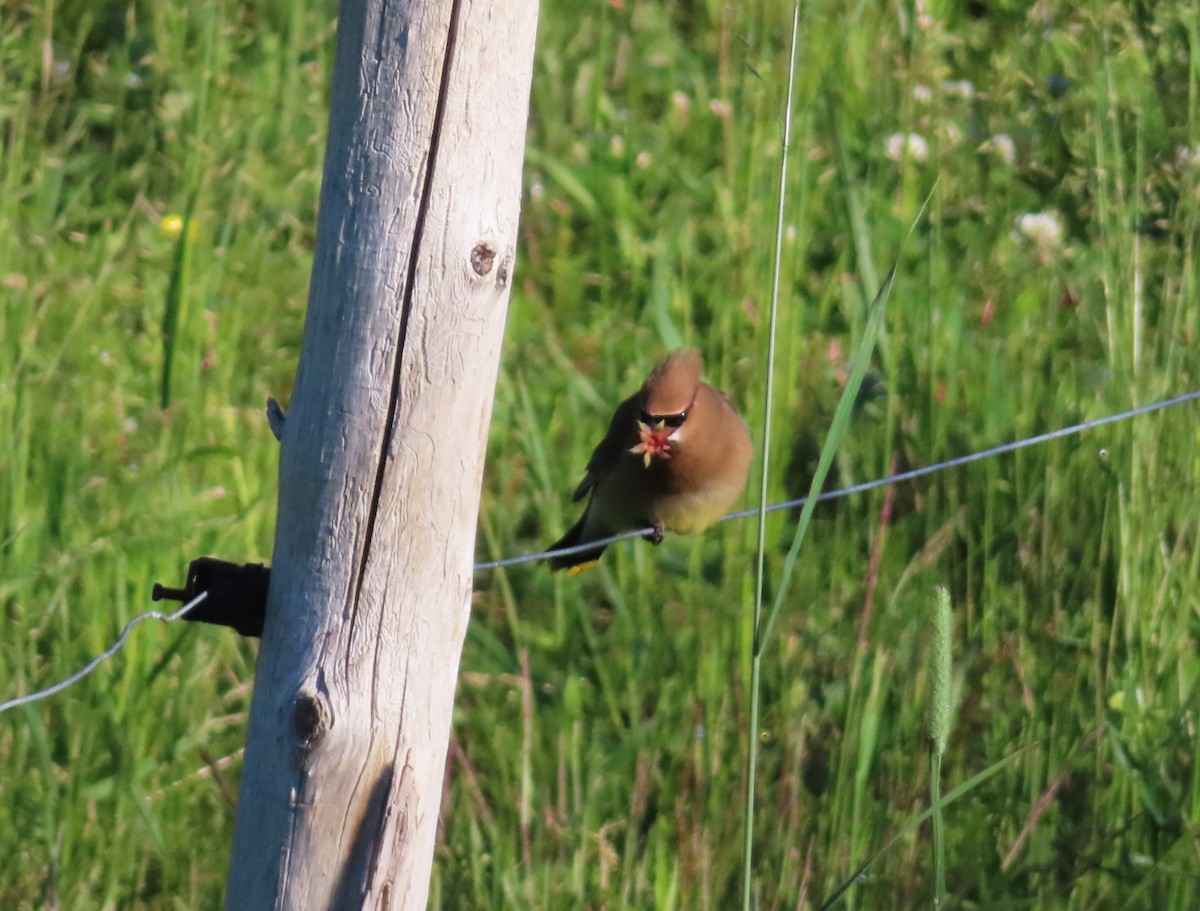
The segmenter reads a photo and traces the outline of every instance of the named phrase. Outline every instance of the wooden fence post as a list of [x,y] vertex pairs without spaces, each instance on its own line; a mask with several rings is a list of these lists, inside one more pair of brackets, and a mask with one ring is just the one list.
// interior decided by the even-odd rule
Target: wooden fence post
[[537,0],[343,0],[339,20],[329,133],[310,296],[297,382],[282,431],[278,517],[267,617],[258,663],[225,907],[231,911],[425,908],[457,673],[469,613],[475,528],[487,431],[515,253],[524,142],[537,14]]

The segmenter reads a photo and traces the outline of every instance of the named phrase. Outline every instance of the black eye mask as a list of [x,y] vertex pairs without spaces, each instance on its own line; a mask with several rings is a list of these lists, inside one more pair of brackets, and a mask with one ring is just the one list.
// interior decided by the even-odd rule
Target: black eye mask
[[644,422],[653,427],[658,425],[660,422],[667,427],[674,429],[681,427],[686,420],[690,409],[687,409],[676,414],[666,415],[652,415],[644,411],[641,413],[641,417]]
[[660,422],[665,426],[676,430],[684,424],[694,404],[695,396],[685,409],[678,413],[663,415],[654,415],[644,410],[640,411],[641,419],[652,427],[657,426]]

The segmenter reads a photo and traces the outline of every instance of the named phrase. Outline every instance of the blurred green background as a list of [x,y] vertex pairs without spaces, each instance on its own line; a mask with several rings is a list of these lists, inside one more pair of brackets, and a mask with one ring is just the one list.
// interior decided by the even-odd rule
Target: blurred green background
[[[955,725],[942,769],[944,791],[1022,751],[946,811],[947,889],[955,908],[1192,909],[1200,905],[1200,657],[1200,406],[1193,404],[819,507],[765,661],[761,729],[750,731],[746,713],[754,525],[730,521],[699,537],[616,545],[588,575],[553,578],[542,564],[478,574],[451,745],[430,907],[446,909],[726,909],[738,898],[744,751],[751,736],[762,748],[754,878],[762,908],[813,908],[929,801],[927,623],[934,585],[947,584],[953,600]],[[296,365],[311,260],[334,37],[334,4],[45,0],[0,6],[0,700],[65,678],[149,605],[151,582],[178,583],[193,556],[270,560],[278,450],[262,412],[268,394],[287,402]],[[829,485],[842,486],[1200,388],[1200,20],[1192,2],[803,3],[788,203],[770,487],[774,500],[805,493],[869,303],[893,259],[901,256],[883,339]],[[571,493],[618,397],[632,393],[660,353],[683,342],[703,349],[709,380],[729,392],[762,441],[766,332],[790,11],[782,2],[615,1],[542,5],[530,116],[519,254],[488,454],[477,551],[483,560],[546,547],[576,518]],[[70,691],[0,717],[0,907],[160,909],[220,907],[256,647],[219,630],[145,624],[115,659]],[[843,900],[851,908],[929,907],[934,890],[930,830],[897,842]],[[796,516],[777,512],[768,522],[769,577],[776,580]],[[929,215],[901,251],[902,237],[936,179]]]

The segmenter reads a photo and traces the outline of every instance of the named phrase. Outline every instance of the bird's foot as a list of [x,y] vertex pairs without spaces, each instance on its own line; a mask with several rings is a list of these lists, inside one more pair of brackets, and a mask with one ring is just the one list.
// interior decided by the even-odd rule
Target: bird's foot
[[652,544],[656,546],[662,542],[664,534],[664,530],[663,526],[659,521],[652,524],[652,530],[643,536],[644,540],[648,541]]

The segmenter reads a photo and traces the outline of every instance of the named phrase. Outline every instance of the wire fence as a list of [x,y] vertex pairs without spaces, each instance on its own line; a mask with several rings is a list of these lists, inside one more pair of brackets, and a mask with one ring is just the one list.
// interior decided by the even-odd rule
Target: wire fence
[[187,613],[207,598],[207,592],[201,592],[182,607],[169,614],[158,611],[149,611],[135,617],[128,622],[115,642],[106,650],[95,657],[82,668],[63,680],[45,689],[0,703],[0,714],[19,706],[28,704],[55,694],[65,689],[87,676],[103,662],[118,652],[124,645],[134,627],[147,620],[156,619],[166,622],[172,622],[180,619]]
[[[1200,399],[1200,389],[1138,407],[997,446],[919,468],[879,478],[851,486],[821,493],[817,498],[819,502],[836,499],[929,475],[974,462],[1083,432],[1092,429]],[[596,549],[618,541],[640,537],[650,533],[653,529],[647,528],[628,531],[584,544],[558,550],[534,552],[475,564],[475,572],[518,565],[561,555],[568,555]],[[767,506],[766,511],[773,512],[802,506],[808,498],[802,497]],[[742,519],[759,514],[757,507],[728,514],[719,521]]]
[[[968,464],[1191,402],[1200,400],[1200,390],[1194,390],[1141,406],[1000,445],[926,466],[819,494],[818,501],[837,499],[941,472]],[[0,714],[54,695],[84,678],[123,647],[133,629],[142,622],[153,619],[168,623],[180,620],[207,597],[207,592],[202,592],[180,608],[169,614],[158,611],[145,612],[129,620],[112,646],[94,658],[78,671],[47,688],[0,703]],[[526,564],[557,556],[574,554],[619,541],[644,536],[653,530],[648,528],[629,531],[579,546],[521,554],[501,559],[476,563],[473,570],[480,572]],[[795,508],[804,504],[808,498],[798,498],[767,506],[768,512]],[[726,515],[721,521],[743,519],[759,514],[759,509],[748,509]]]

